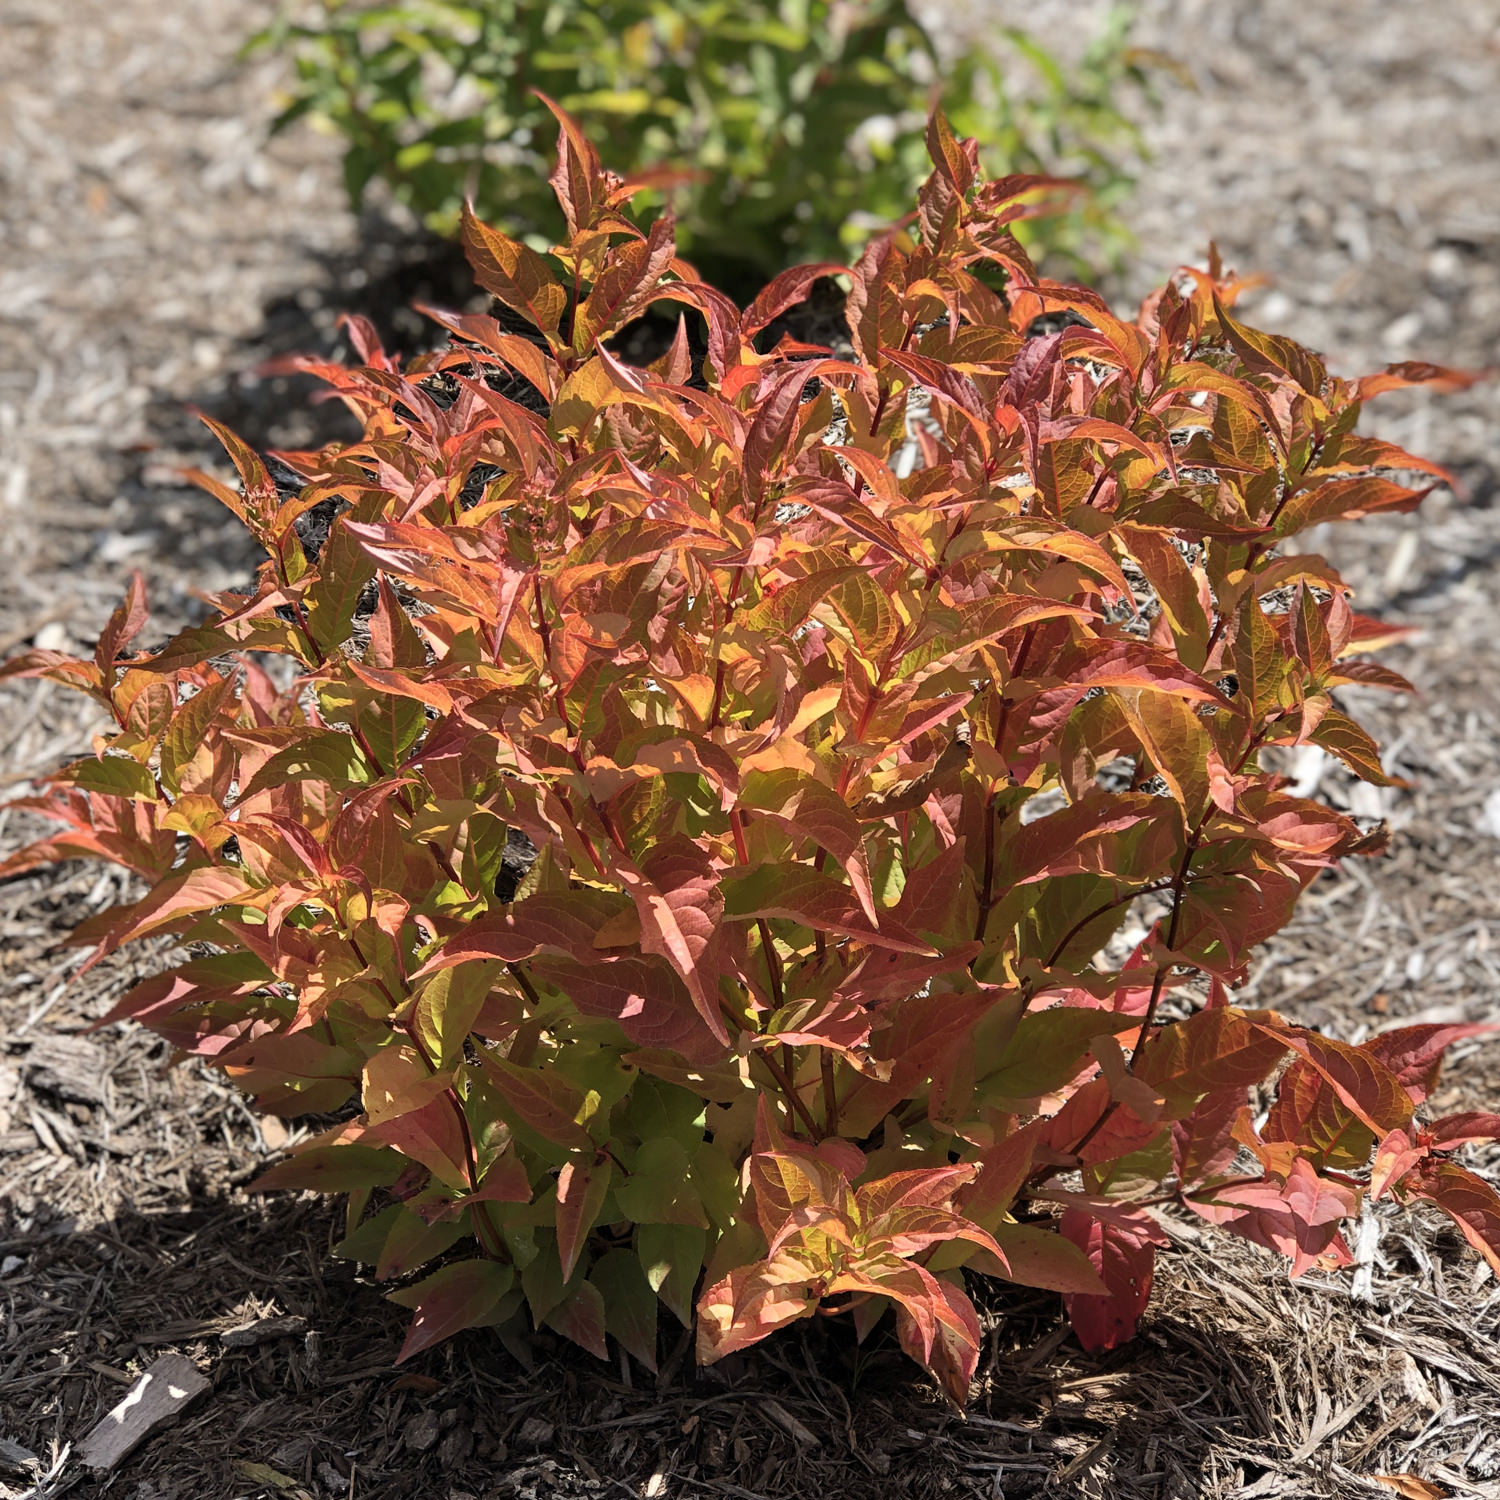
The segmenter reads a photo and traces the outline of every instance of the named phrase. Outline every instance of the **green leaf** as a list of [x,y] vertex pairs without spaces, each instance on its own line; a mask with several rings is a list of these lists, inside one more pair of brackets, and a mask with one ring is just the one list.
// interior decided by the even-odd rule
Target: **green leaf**
[[409,1212],[400,1204],[392,1204],[360,1223],[333,1247],[332,1253],[339,1258],[354,1260],[366,1265],[376,1265],[390,1233],[402,1215]]
[[702,1098],[688,1090],[645,1075],[638,1075],[630,1091],[628,1107],[624,1117],[624,1127],[640,1141],[668,1138],[678,1141],[690,1153],[703,1141],[705,1108]]
[[132,758],[118,755],[110,755],[77,761],[56,774],[55,780],[73,785],[84,791],[128,798],[145,802],[157,801],[160,795],[149,768]]
[[616,1249],[607,1252],[596,1261],[589,1274],[589,1280],[603,1296],[607,1331],[636,1359],[653,1374],[657,1369],[658,1297],[647,1278],[637,1254],[630,1250]]
[[678,1140],[666,1138],[646,1140],[635,1154],[627,1177],[615,1187],[615,1197],[622,1213],[638,1224],[653,1223],[693,1226],[706,1230],[708,1222],[701,1195],[693,1179],[693,1161]]
[[349,1192],[362,1187],[393,1185],[408,1163],[394,1150],[357,1145],[309,1147],[269,1169],[250,1184],[250,1191],[270,1191],[276,1189],[308,1189],[320,1192]]
[[980,1075],[979,1086],[984,1098],[991,1101],[1032,1099],[1064,1086],[1080,1071],[1094,1038],[1140,1028],[1140,1019],[1111,1011],[1061,1006],[1023,1016],[997,1060]]
[[692,1326],[694,1293],[702,1270],[708,1243],[707,1230],[684,1224],[638,1223],[635,1232],[636,1251],[648,1283],[661,1300],[686,1328]]
[[466,1041],[492,987],[499,964],[476,961],[436,971],[419,985],[412,1017],[418,1040],[439,1071],[446,1070],[459,1061]]
[[1403,784],[1385,773],[1381,764],[1378,747],[1368,734],[1348,716],[1336,709],[1329,709],[1311,735],[1311,741],[1334,755],[1363,780],[1378,786],[1393,786]]
[[1106,1290],[1088,1255],[1075,1244],[1052,1229],[1011,1222],[1002,1222],[992,1229],[993,1237],[1005,1253],[1009,1279],[1021,1285],[1037,1287],[1066,1294],[1103,1295]]
[[331,729],[308,728],[290,745],[271,756],[239,794],[241,800],[286,783],[307,780],[320,781],[339,791],[365,785],[374,779],[375,773],[354,737],[349,733]]
[[344,519],[368,524],[380,517],[384,496],[378,492],[358,500],[349,512],[335,518],[318,559],[318,578],[305,590],[304,603],[311,632],[320,647],[327,653],[337,651],[350,636],[359,600],[366,586],[375,575],[375,567],[365,551],[345,528]]

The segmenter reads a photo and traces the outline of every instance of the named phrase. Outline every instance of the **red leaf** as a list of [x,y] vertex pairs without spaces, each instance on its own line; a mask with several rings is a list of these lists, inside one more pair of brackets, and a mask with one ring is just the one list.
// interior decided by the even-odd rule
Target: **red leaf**
[[1441,392],[1451,392],[1464,389],[1488,377],[1491,372],[1459,370],[1418,361],[1408,361],[1388,365],[1384,371],[1362,377],[1354,383],[1358,399],[1363,400],[1386,391],[1418,385],[1431,385]]
[[946,179],[960,196],[964,194],[973,186],[977,171],[973,141],[959,141],[941,109],[933,109],[929,117],[925,137],[928,153],[939,175]]
[[851,902],[852,891],[831,876],[800,862],[731,871],[724,880],[724,916],[735,919],[785,917],[827,934],[852,937],[874,947],[915,954],[930,955],[937,951],[917,938],[887,914],[882,913],[877,927]]
[[351,1192],[363,1188],[389,1186],[395,1183],[407,1166],[400,1156],[388,1149],[354,1144],[303,1147],[287,1159],[271,1167],[252,1182],[248,1190],[257,1192],[290,1189],[330,1193]]
[[133,574],[127,598],[113,611],[103,630],[96,646],[94,658],[104,685],[112,685],[114,665],[120,653],[139,633],[147,621],[148,613],[143,575],[138,571]]
[[513,310],[520,313],[543,333],[556,333],[567,302],[567,293],[553,275],[544,258],[531,248],[479,222],[466,202],[462,212],[460,238],[478,283]]
[[1369,1190],[1372,1201],[1381,1198],[1388,1187],[1395,1186],[1415,1167],[1427,1158],[1429,1152],[1423,1146],[1415,1144],[1407,1132],[1394,1129],[1377,1147],[1370,1175]]
[[942,1289],[952,1285],[917,1264],[879,1259],[864,1265],[848,1265],[827,1284],[830,1295],[845,1291],[867,1292],[891,1298],[912,1320],[910,1341],[902,1340],[908,1352],[921,1363],[932,1367],[934,1345],[945,1327],[963,1341],[977,1329],[971,1305],[961,1292],[957,1301]]
[[1352,1169],[1363,1166],[1379,1134],[1351,1110],[1322,1074],[1300,1057],[1282,1074],[1263,1129],[1264,1140],[1274,1143],[1291,1145],[1301,1152],[1317,1158],[1318,1165]]
[[1369,1052],[1299,1028],[1257,1021],[1250,1023],[1267,1036],[1297,1052],[1327,1080],[1344,1104],[1378,1136],[1382,1137],[1391,1130],[1407,1126],[1412,1118],[1412,1102],[1391,1069]]
[[661,284],[651,302],[672,301],[685,303],[702,312],[708,325],[708,366],[717,381],[722,382],[732,368],[739,364],[741,332],[739,310],[731,299],[705,283],[668,281]]
[[186,916],[195,915],[223,905],[254,900],[258,893],[236,871],[221,867],[200,867],[165,880],[133,907],[127,909],[114,932],[104,939],[99,950],[101,955],[131,940],[163,930]]
[[581,1091],[554,1071],[535,1067],[522,1067],[488,1049],[480,1049],[479,1059],[485,1073],[519,1120],[553,1144],[571,1150],[594,1150],[594,1142],[578,1120],[584,1109],[585,1097]]
[[470,1260],[447,1265],[415,1286],[386,1294],[389,1300],[415,1309],[415,1316],[394,1363],[400,1364],[428,1348],[466,1329],[485,1326],[514,1282],[514,1269],[491,1260]]
[[429,1223],[443,1222],[456,1218],[474,1204],[493,1202],[529,1204],[532,1198],[532,1191],[525,1167],[515,1155],[508,1152],[492,1162],[485,1172],[479,1188],[471,1193],[459,1193],[446,1200],[438,1200],[430,1205],[415,1206],[418,1213]]
[[696,1352],[698,1363],[706,1365],[753,1344],[788,1323],[814,1314],[819,1299],[808,1287],[809,1276],[799,1275],[804,1269],[788,1255],[777,1260],[740,1267],[704,1290],[697,1302],[697,1331]]
[[691,1060],[709,1062],[723,1056],[723,1048],[705,1026],[681,978],[660,957],[625,954],[617,958],[598,955],[586,963],[570,959],[536,958],[529,969],[533,977],[560,989],[584,1015],[614,1019],[634,1045],[647,1048],[671,1048]]
[[579,1281],[571,1288],[560,1303],[545,1315],[544,1323],[601,1360],[608,1357],[606,1338],[606,1311],[601,1291],[589,1281]]
[[756,1219],[768,1242],[774,1245],[777,1239],[817,1217],[847,1216],[853,1198],[846,1177],[811,1150],[785,1142],[781,1150],[757,1150],[751,1155],[749,1177],[754,1196]]
[[509,911],[487,915],[458,932],[412,976],[419,979],[434,971],[474,959],[497,959],[516,963],[542,951],[593,962],[600,956],[593,939],[607,920],[619,915],[618,894],[613,900],[578,891],[565,894],[541,891],[519,902]]
[[1246,1013],[1228,1006],[1194,1013],[1184,1021],[1162,1029],[1149,1043],[1134,1067],[1135,1073],[1166,1096],[1171,1111],[1181,1112],[1195,1105],[1204,1095],[1221,1091],[1238,1095],[1238,1104],[1244,1104],[1245,1091],[1264,1080],[1287,1051],[1287,1043],[1252,1026],[1251,1020],[1261,1013]]
[[469,1187],[468,1141],[453,1101],[444,1094],[416,1108],[403,1111],[368,1127],[367,1138],[389,1144],[413,1161],[419,1162],[447,1187],[460,1192]]
[[1086,689],[1105,687],[1122,689],[1141,688],[1200,702],[1220,704],[1224,698],[1205,679],[1165,654],[1137,642],[1108,640],[1087,640],[1079,643],[1056,663],[1056,670],[1067,675],[1070,686]]
[[977,418],[982,417],[984,408],[976,386],[967,376],[941,361],[905,351],[881,348],[880,359],[895,365],[915,381],[969,416]]
[[718,884],[718,873],[709,855],[694,842],[679,834],[656,844],[637,869],[622,861],[618,865],[620,876],[634,900],[640,919],[642,950],[664,956],[682,978],[696,1009],[716,1039],[727,1045],[729,1037],[720,1009],[718,981],[721,968],[720,929],[726,906]]
[[587,1236],[596,1221],[611,1182],[612,1166],[606,1161],[587,1165],[572,1161],[564,1164],[558,1174],[555,1220],[563,1281],[570,1280]]
[[924,1341],[918,1321],[905,1304],[897,1304],[897,1336],[906,1353],[930,1369],[953,1406],[960,1409],[965,1405],[982,1343],[982,1334],[977,1315],[969,1299],[961,1289],[946,1279],[934,1277],[932,1297],[942,1299],[946,1311],[936,1317],[932,1338]]
[[835,263],[809,263],[781,272],[762,288],[741,317],[741,334],[746,339],[750,339],[792,306],[805,300],[814,282],[822,277],[846,274],[848,267]]
[[795,768],[782,768],[770,772],[749,772],[740,791],[739,806],[771,815],[786,828],[810,838],[830,854],[849,876],[850,884],[869,923],[878,927],[880,919],[875,905],[870,871],[864,848],[864,829],[859,819],[832,787]]
[[776,482],[784,463],[787,445],[795,430],[802,392],[808,380],[824,362],[820,361],[812,365],[796,362],[762,380],[750,428],[745,441],[741,469],[750,503],[757,504],[769,485]]
[[557,165],[549,180],[565,213],[570,234],[574,236],[594,226],[599,211],[609,193],[597,153],[573,117],[540,90],[532,89],[534,93],[559,122]]
[[1434,1120],[1424,1128],[1433,1148],[1437,1150],[1451,1150],[1460,1145],[1473,1142],[1500,1140],[1500,1114],[1484,1112],[1465,1112],[1450,1115]]
[[152,1020],[187,1006],[241,998],[263,988],[270,975],[263,967],[256,965],[257,973],[245,978],[244,955],[207,955],[146,980],[130,989],[104,1016],[90,1026],[91,1031],[118,1020],[130,1018],[149,1024]]
[[[211,481],[206,486],[241,517],[263,543],[273,545],[278,539],[273,534],[274,521],[278,508],[278,495],[275,485],[258,454],[227,427],[201,412],[194,413],[213,433],[229,454],[244,486],[243,504],[227,499],[223,487]],[[206,476],[191,475],[201,483]]]
[[1155,1244],[1162,1240],[1161,1230],[1144,1213],[1123,1217],[1117,1215],[1108,1223],[1083,1210],[1069,1208],[1061,1215],[1060,1232],[1086,1253],[1108,1291],[1106,1296],[1076,1293],[1065,1296],[1065,1304],[1075,1333],[1086,1350],[1095,1351],[1114,1348],[1134,1337],[1138,1321],[1149,1301],[1154,1266]]
[[1413,1191],[1415,1196],[1435,1204],[1450,1216],[1468,1241],[1485,1259],[1496,1273],[1500,1275],[1500,1196],[1490,1184],[1473,1173],[1449,1161],[1433,1159],[1425,1163]]
[[972,1219],[982,1223],[988,1220],[993,1231],[1002,1214],[1006,1213],[1030,1174],[1036,1148],[1039,1125],[1033,1121],[980,1153],[978,1173],[959,1194],[958,1203],[962,1212]]
[[383,669],[424,667],[427,659],[425,648],[383,574],[378,580],[378,607],[370,622],[370,650],[366,665]]
[[868,1039],[874,1022],[873,1014],[855,1000],[833,997],[792,1003],[775,1012],[766,1023],[763,1032],[752,1040],[751,1046],[818,1046],[848,1053],[856,1052]]
[[906,1170],[891,1174],[861,1185],[856,1192],[857,1208],[867,1222],[905,1209],[947,1207],[952,1202],[956,1193],[977,1176],[972,1164]]
[[1317,1264],[1348,1264],[1349,1256],[1338,1234],[1341,1221],[1358,1213],[1359,1195],[1356,1189],[1318,1176],[1307,1159],[1297,1156],[1284,1183],[1271,1178],[1235,1180],[1215,1187],[1209,1196],[1188,1199],[1189,1205],[1210,1221],[1227,1226],[1251,1240],[1286,1255],[1293,1262],[1291,1274],[1296,1277]]
[[[571,348],[577,356],[586,355],[595,345],[620,328],[650,301],[663,275],[675,257],[672,215],[667,211],[653,222],[646,240],[627,242],[612,249],[582,308],[575,314]],[[609,359],[607,351],[601,349],[600,354]]]
[[1278,536],[1286,537],[1324,522],[1360,519],[1381,511],[1408,511],[1415,508],[1434,486],[1414,489],[1380,477],[1366,476],[1358,478],[1328,481],[1312,490],[1294,495],[1283,508],[1275,523],[1274,530]]
[[1452,1043],[1472,1036],[1489,1034],[1500,1028],[1486,1023],[1461,1023],[1457,1024],[1430,1024],[1395,1028],[1381,1033],[1363,1043],[1360,1049],[1375,1058],[1392,1072],[1415,1104],[1422,1103],[1436,1085],[1445,1049]]

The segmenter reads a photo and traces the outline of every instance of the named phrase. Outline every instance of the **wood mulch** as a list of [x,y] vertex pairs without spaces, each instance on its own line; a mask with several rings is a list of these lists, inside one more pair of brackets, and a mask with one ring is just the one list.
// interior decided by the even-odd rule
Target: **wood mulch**
[[[628,1364],[607,1368],[545,1337],[523,1352],[473,1333],[393,1371],[405,1315],[327,1250],[341,1232],[332,1204],[243,1190],[288,1137],[201,1067],[169,1068],[165,1047],[138,1029],[86,1033],[124,986],[161,960],[150,950],[117,955],[73,984],[72,927],[124,894],[118,875],[74,865],[0,886],[0,1499],[108,1495],[130,1500],[586,1496],[1147,1497],[1500,1496],[1500,1287],[1443,1222],[1381,1204],[1355,1229],[1356,1268],[1291,1284],[1275,1256],[1174,1220],[1150,1312],[1134,1345],[1101,1358],[1079,1352],[1052,1297],[997,1286],[986,1293],[989,1343],[967,1416],[950,1412],[886,1337],[856,1351],[838,1324],[802,1325],[714,1371],[695,1373],[684,1343],[655,1378]],[[7,45],[0,57],[0,531],[9,567],[0,600],[0,649],[87,642],[139,565],[168,628],[192,607],[187,589],[232,586],[252,562],[235,529],[172,473],[181,464],[223,468],[183,408],[203,404],[261,443],[305,443],[336,417],[254,369],[274,352],[334,348],[339,309],[372,310],[399,346],[420,336],[398,309],[414,295],[462,300],[454,267],[343,207],[334,143],[301,132],[265,147],[275,68],[234,63],[236,42],[270,13],[267,0],[0,0]],[[1413,357],[1481,367],[1500,345],[1500,18],[1491,0],[1218,3],[1144,0],[1139,38],[1185,62],[1198,88],[1170,86],[1150,132],[1159,159],[1131,214],[1141,241],[1122,298],[1216,238],[1229,261],[1273,276],[1251,314],[1327,351],[1342,372]],[[1499,386],[1383,399],[1371,428],[1453,466],[1465,488],[1432,495],[1418,517],[1381,519],[1310,539],[1352,577],[1363,607],[1423,628],[1387,659],[1420,687],[1414,700],[1363,702],[1407,787],[1377,793],[1311,756],[1292,767],[1307,787],[1394,830],[1390,856],[1326,876],[1259,964],[1247,997],[1354,1040],[1397,1020],[1500,1020],[1500,627]],[[175,1352],[208,1374],[213,1388],[107,1475],[90,1475],[71,1452],[159,1357]],[[14,788],[87,747],[91,719],[68,694],[28,683],[0,694],[0,788]],[[1455,1048],[1438,1109],[1500,1102],[1500,1045]],[[1039,0],[1020,18],[1047,37],[1077,35],[1094,0]],[[27,835],[25,819],[0,810],[0,850]],[[1500,1151],[1473,1160],[1500,1180]]]

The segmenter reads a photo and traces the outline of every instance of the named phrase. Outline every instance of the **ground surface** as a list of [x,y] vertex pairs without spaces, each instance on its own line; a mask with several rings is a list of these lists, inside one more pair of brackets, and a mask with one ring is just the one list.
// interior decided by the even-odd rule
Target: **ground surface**
[[[77,958],[60,943],[79,919],[119,898],[114,878],[73,867],[0,887],[0,1492],[186,1500],[227,1497],[588,1496],[1240,1496],[1393,1494],[1369,1476],[1419,1473],[1437,1487],[1409,1494],[1500,1495],[1500,1291],[1447,1230],[1386,1211],[1360,1230],[1361,1274],[1287,1284],[1280,1263],[1244,1245],[1180,1235],[1137,1344],[1103,1360],[1081,1357],[1047,1297],[996,1303],[991,1346],[969,1419],[952,1417],[888,1346],[851,1366],[846,1348],[791,1334],[717,1382],[674,1360],[659,1383],[539,1346],[530,1372],[480,1334],[391,1372],[403,1316],[325,1252],[337,1229],[325,1205],[249,1199],[241,1188],[282,1140],[205,1073],[164,1069],[164,1050],[140,1031],[79,1035],[152,955],[119,958],[64,989]],[[183,406],[202,403],[260,442],[305,442],[315,419],[282,384],[249,373],[272,352],[331,345],[338,308],[390,309],[418,290],[460,296],[447,268],[420,267],[392,236],[361,231],[342,204],[334,145],[303,133],[264,148],[274,70],[234,64],[234,44],[269,11],[259,0],[0,0],[0,522],[7,587],[0,591],[0,647],[91,641],[133,566],[144,568],[167,623],[186,606],[185,588],[233,585],[249,560],[233,529],[171,473],[182,462],[218,467]],[[1343,372],[1411,356],[1483,366],[1500,346],[1500,7],[1488,0],[1411,7],[1378,0],[1265,0],[1254,6],[1160,0],[1145,5],[1141,37],[1187,65],[1197,91],[1172,86],[1150,133],[1159,158],[1133,214],[1141,244],[1122,297],[1216,238],[1228,261],[1275,278],[1252,307],[1259,321],[1325,349]],[[1258,968],[1253,996],[1352,1039],[1395,1018],[1500,1020],[1500,714],[1493,686],[1500,668],[1500,387],[1386,399],[1375,428],[1456,468],[1465,492],[1433,495],[1421,513],[1315,539],[1360,587],[1360,604],[1424,630],[1390,657],[1422,696],[1367,705],[1409,790],[1374,794],[1309,760],[1297,770],[1330,797],[1391,820],[1392,855],[1326,879]],[[41,1486],[7,1442],[51,1464],[159,1353],[176,1349],[213,1374],[211,1395],[103,1481],[65,1464]],[[62,693],[27,685],[0,699],[0,787],[14,787],[87,746],[88,722]],[[1459,1048],[1439,1104],[1468,1108],[1500,1100],[1500,1045]],[[223,1331],[271,1312],[306,1320],[275,1340],[236,1348]],[[1074,36],[1088,4],[1045,0],[1028,24]],[[0,847],[15,847],[23,824],[0,811]]]

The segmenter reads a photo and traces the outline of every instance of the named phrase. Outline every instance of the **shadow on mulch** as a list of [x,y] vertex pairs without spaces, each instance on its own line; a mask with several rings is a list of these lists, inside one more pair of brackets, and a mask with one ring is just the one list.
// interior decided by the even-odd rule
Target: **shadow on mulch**
[[218,378],[183,400],[157,398],[148,409],[151,445],[125,454],[100,543],[108,549],[112,535],[133,564],[141,559],[166,588],[169,614],[185,608],[187,591],[211,577],[250,575],[263,557],[243,528],[219,504],[176,472],[190,466],[226,474],[229,466],[220,446],[194,415],[198,409],[231,427],[256,450],[313,448],[359,437],[359,425],[339,401],[315,399],[328,388],[309,375],[265,373],[266,365],[295,353],[347,362],[352,350],[338,320],[346,313],[370,318],[389,351],[409,355],[437,345],[439,329],[412,309],[416,301],[450,309],[487,306],[457,245],[405,230],[374,215],[366,215],[357,252],[320,257],[305,284],[265,304],[261,326],[232,349],[226,361],[229,379]]
[[[1057,1299],[989,1287],[990,1349],[967,1417],[950,1412],[885,1331],[858,1349],[842,1322],[799,1325],[731,1363],[697,1372],[684,1331],[667,1329],[659,1378],[636,1365],[607,1367],[547,1334],[536,1338],[528,1371],[488,1332],[471,1333],[393,1369],[407,1314],[328,1253],[342,1218],[328,1202],[281,1197],[265,1201],[209,1186],[189,1175],[190,1202],[177,1212],[122,1212],[95,1229],[37,1212],[29,1223],[0,1198],[0,1253],[25,1262],[3,1282],[24,1365],[0,1364],[6,1436],[43,1456],[81,1434],[123,1395],[129,1377],[167,1351],[180,1353],[210,1373],[214,1388],[198,1406],[103,1479],[76,1478],[47,1494],[128,1495],[133,1500],[217,1500],[233,1496],[486,1497],[637,1495],[807,1497],[1118,1495],[1190,1497],[1208,1492],[1208,1449],[1231,1435],[1257,1441],[1255,1391],[1273,1378],[1254,1349],[1165,1315],[1152,1319],[1131,1349],[1096,1359],[1066,1355]],[[306,1321],[249,1349],[222,1344],[223,1332],[276,1313]]]
[[[133,456],[110,516],[115,530],[126,535],[152,534],[154,565],[165,575],[190,585],[203,576],[205,564],[242,566],[248,577],[263,555],[217,502],[174,472],[177,465],[226,470],[223,452],[194,414],[198,409],[228,426],[258,451],[313,448],[359,438],[359,424],[323,382],[307,374],[270,372],[267,367],[294,354],[350,363],[355,357],[340,319],[359,314],[373,324],[387,352],[407,357],[442,345],[447,335],[416,308],[423,304],[447,310],[488,312],[491,307],[457,243],[404,229],[371,213],[364,215],[359,250],[321,258],[307,284],[266,304],[261,327],[230,352],[230,382],[217,381],[185,401],[158,400],[149,410],[154,446]],[[760,338],[768,348],[784,332],[819,343],[845,338],[841,294],[828,285],[817,288],[809,302],[773,323]],[[676,310],[652,312],[625,328],[611,346],[627,363],[644,364],[666,352],[676,328]],[[700,355],[706,345],[695,326],[689,333]]]

